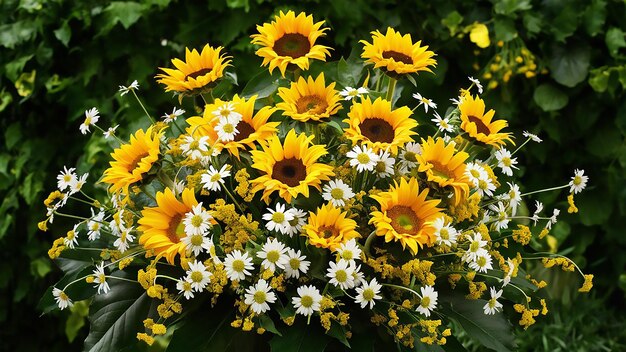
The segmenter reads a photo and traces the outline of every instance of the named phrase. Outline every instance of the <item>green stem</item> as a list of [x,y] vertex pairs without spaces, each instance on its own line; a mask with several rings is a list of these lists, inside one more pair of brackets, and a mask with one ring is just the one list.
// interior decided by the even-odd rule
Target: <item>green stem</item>
[[368,236],[364,245],[364,252],[370,257],[372,256],[370,251],[373,240],[374,240],[376,236],[377,238],[376,231],[372,231],[369,236]]
[[422,296],[420,294],[413,290],[407,287],[402,286],[398,285],[385,283],[381,283],[381,285],[391,287],[408,291],[414,294],[420,298],[421,300]]
[[389,77],[389,83],[386,96],[386,100],[390,101],[391,102],[393,101],[393,97],[395,92],[395,88],[397,83],[397,80],[394,78]]
[[520,145],[516,150],[511,153],[511,156],[515,155],[518,151],[528,143],[531,139],[532,138],[528,138],[525,142]]
[[521,194],[520,198],[521,197],[522,197],[533,194],[544,192],[552,191],[561,189],[569,187],[568,183],[564,185],[550,188],[549,188],[533,191],[527,193]]
[[133,90],[131,90],[131,91],[134,96],[143,110],[146,115],[150,120],[152,123],[153,124],[157,122],[150,116],[145,107],[135,92],[134,88]]

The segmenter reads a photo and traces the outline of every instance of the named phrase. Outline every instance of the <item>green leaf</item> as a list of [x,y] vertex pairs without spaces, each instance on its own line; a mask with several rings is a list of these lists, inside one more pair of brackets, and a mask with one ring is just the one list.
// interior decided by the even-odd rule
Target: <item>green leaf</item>
[[248,98],[254,95],[258,95],[257,99],[265,98],[273,94],[277,90],[279,86],[278,79],[276,76],[270,75],[264,70],[252,78],[248,83],[242,90],[241,96]]
[[51,263],[49,259],[41,257],[36,259],[31,262],[31,273],[41,278],[45,277],[51,270]]
[[9,150],[13,149],[22,138],[21,126],[20,126],[19,122],[15,122],[12,124],[6,129],[4,134],[5,138],[5,143],[7,150]]
[[463,17],[458,11],[454,10],[454,11],[450,12],[446,17],[441,20],[441,23],[446,27],[447,27],[450,33],[450,36],[454,36],[458,31],[459,27],[463,21]]
[[591,4],[587,8],[583,16],[583,20],[585,28],[588,34],[593,37],[600,33],[602,31],[606,18],[606,0],[592,0]]
[[551,84],[542,84],[536,88],[533,95],[533,99],[538,106],[544,111],[554,111],[559,110],[566,106],[569,100],[568,96],[555,86]]
[[274,322],[268,315],[264,314],[259,317],[259,326],[272,333],[278,335],[283,335],[277,329],[274,323]]
[[441,307],[444,313],[452,319],[459,323],[471,338],[475,339],[486,347],[498,351],[511,351],[516,347],[510,324],[501,312],[494,315],[484,315],[483,306],[488,302],[482,299],[476,300],[467,300],[463,295],[452,293],[441,296],[442,300]]
[[6,75],[10,80],[15,82],[18,78],[27,62],[35,55],[30,54],[14,60],[5,65]]
[[566,38],[570,37],[576,30],[580,21],[580,14],[574,6],[562,6],[559,10],[555,18],[550,21],[549,31],[553,33],[554,36],[557,41],[564,42]]
[[239,8],[244,8],[245,12],[248,12],[250,9],[249,0],[226,0],[226,5],[230,8],[234,9]]
[[342,343],[344,345],[349,348],[351,347],[346,337],[346,333],[347,331],[345,327],[334,321],[331,321],[331,326],[329,330],[326,334],[336,339]]
[[85,325],[85,319],[88,315],[89,311],[88,301],[80,301],[78,302],[74,302],[74,305],[69,310],[73,313],[67,318],[65,329],[65,333],[67,337],[69,342],[72,342],[76,337],[81,328]]
[[68,44],[71,37],[71,30],[69,26],[69,25],[67,20],[62,23],[61,27],[54,31],[54,34],[57,39],[62,42],[65,47],[68,47]]
[[501,0],[494,5],[494,10],[497,14],[506,15],[510,15],[518,11],[523,11],[530,10],[532,7],[530,0]]
[[16,45],[26,41],[30,40],[35,37],[38,27],[37,23],[30,21],[24,20],[9,24],[5,24],[0,27],[0,46],[3,46],[9,49],[13,49]]
[[603,68],[599,68],[590,71],[588,82],[591,87],[597,92],[601,93],[606,91],[608,84],[610,76],[610,70]]
[[568,87],[573,87],[585,80],[588,73],[590,62],[590,48],[587,46],[578,45],[573,47],[558,46],[553,49],[549,63],[549,67],[551,71],[551,76],[559,83]]
[[543,20],[538,14],[530,12],[529,12],[525,14],[524,13],[523,20],[524,26],[529,33],[535,34],[540,32],[542,28]]
[[500,17],[496,17],[494,24],[495,37],[497,41],[501,40],[505,42],[511,41],[518,36],[517,31],[515,27],[515,23],[512,19],[508,18]]
[[324,351],[331,338],[323,332],[318,324],[305,325],[301,318],[293,325],[281,336],[274,336],[270,341],[271,352],[319,352]]
[[124,28],[127,29],[140,19],[145,8],[145,6],[139,3],[133,2],[112,1],[104,10],[103,14],[105,21],[105,25],[100,29],[99,35],[105,34],[111,30],[117,23],[121,23]]
[[37,199],[39,194],[43,189],[43,184],[42,180],[33,173],[29,173],[24,180],[24,181],[20,188],[20,192],[23,198],[29,206],[33,204]]
[[9,104],[13,101],[13,98],[11,94],[3,89],[0,93],[0,112],[4,111]]
[[612,27],[606,32],[605,41],[610,53],[614,57],[618,57],[620,48],[626,47],[625,33],[621,29],[616,27]]
[[357,88],[363,67],[363,65],[359,63],[352,61],[347,61],[342,58],[338,61],[337,68],[339,85],[340,84],[345,87],[349,86],[355,88]]

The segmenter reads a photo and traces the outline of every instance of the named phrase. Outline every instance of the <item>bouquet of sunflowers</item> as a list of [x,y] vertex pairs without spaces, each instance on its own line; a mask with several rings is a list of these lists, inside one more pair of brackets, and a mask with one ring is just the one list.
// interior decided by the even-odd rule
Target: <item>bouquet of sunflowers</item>
[[[564,185],[522,193],[513,176],[518,167],[516,154],[526,143],[542,141],[527,131],[521,144],[506,129],[507,123],[484,105],[481,82],[471,78],[441,117],[434,102],[414,91],[413,106],[396,106],[400,94],[415,88],[419,73],[430,72],[436,64],[435,52],[390,28],[363,41],[361,57],[325,63],[332,49],[318,43],[328,29],[308,15],[289,11],[258,27],[251,39],[269,72],[263,71],[237,95],[217,95],[233,76],[230,59],[220,47],[205,46],[201,51],[187,50],[185,60],[172,59],[173,68],[162,68],[156,79],[181,99],[202,99],[201,115],[186,118],[179,107],[159,120],[146,112],[149,127],[135,131],[128,139],[116,135],[116,127],[99,128],[97,108],[88,110],[80,132],[99,131],[117,145],[105,172],[94,185],[107,191],[108,197],[97,200],[82,189],[89,178],[68,167],[58,175],[58,188],[44,201],[49,213],[39,226],[44,231],[56,216],[76,219],[76,224],[48,252],[66,274],[42,298],[43,311],[70,308],[77,302],[89,305],[90,332],[85,342],[85,351],[116,351],[154,344],[171,351],[270,350],[274,351],[371,350],[459,350],[458,332],[498,352],[514,349],[513,325],[529,326],[549,310],[537,291],[547,284],[532,278],[523,269],[541,264],[579,272],[583,277],[582,293],[592,288],[592,275],[584,275],[569,258],[540,250],[560,211],[544,216],[542,203],[535,201],[532,216],[527,207],[536,192],[568,190],[569,212],[576,212],[573,195],[584,189],[588,180],[581,169]],[[61,208],[69,202],[86,205],[82,215],[62,213]],[[139,100],[137,81],[119,91]]]

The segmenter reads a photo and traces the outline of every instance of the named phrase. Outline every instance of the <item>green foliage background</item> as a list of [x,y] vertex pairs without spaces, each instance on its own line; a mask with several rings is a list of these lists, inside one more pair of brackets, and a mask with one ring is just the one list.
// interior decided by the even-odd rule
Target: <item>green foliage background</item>
[[[578,278],[557,271],[537,272],[551,284],[545,294],[558,302],[554,315],[545,318],[520,337],[521,349],[605,350],[625,348],[626,337],[619,327],[623,322],[626,257],[626,237],[623,232],[626,209],[626,45],[625,2],[609,0],[517,0],[367,1],[363,0],[301,1],[228,0],[222,1],[143,0],[137,1],[3,0],[0,4],[0,263],[0,350],[78,350],[82,344],[87,306],[78,304],[71,315],[55,313],[41,317],[35,306],[48,285],[58,280],[59,272],[45,254],[54,239],[63,235],[70,225],[59,218],[47,233],[39,232],[36,225],[46,214],[41,200],[56,186],[56,174],[65,165],[98,175],[110,149],[98,133],[84,136],[77,131],[85,109],[95,106],[101,111],[101,127],[121,124],[121,135],[126,135],[139,123],[142,113],[133,100],[118,97],[116,88],[137,79],[141,86],[140,93],[151,114],[158,116],[170,112],[176,100],[163,92],[153,79],[158,67],[168,66],[170,58],[183,56],[184,46],[200,48],[206,43],[225,46],[232,57],[241,87],[258,71],[260,62],[248,40],[256,25],[269,20],[280,9],[304,10],[332,28],[323,44],[334,46],[333,60],[349,55],[360,39],[369,39],[369,32],[391,26],[428,44],[438,55],[437,76],[420,75],[418,91],[444,107],[457,89],[467,84],[467,76],[482,77],[495,57],[521,44],[534,53],[536,64],[548,72],[529,78],[518,74],[484,95],[500,117],[507,119],[518,137],[523,129],[540,134],[544,143],[528,145],[520,156],[523,191],[562,183],[571,177],[574,168],[583,168],[590,177],[590,187],[576,199],[581,214],[566,215],[565,193],[547,194],[540,199],[548,206],[563,209],[560,223],[553,231],[560,253],[566,253],[596,278],[593,296],[577,297]],[[469,40],[468,27],[477,21],[488,25],[492,45],[482,50]]]

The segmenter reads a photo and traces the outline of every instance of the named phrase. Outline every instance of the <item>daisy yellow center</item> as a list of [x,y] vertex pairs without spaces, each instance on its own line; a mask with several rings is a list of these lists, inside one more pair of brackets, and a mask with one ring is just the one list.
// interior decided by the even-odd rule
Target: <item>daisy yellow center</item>
[[338,188],[334,188],[330,193],[330,194],[333,199],[340,200],[344,198],[344,192],[342,189]]
[[573,182],[573,184],[577,186],[581,184],[582,182],[582,177],[578,176],[575,176]]
[[278,251],[274,250],[267,252],[267,260],[272,263],[276,263],[279,259],[280,258],[280,254]]
[[221,179],[221,175],[219,173],[215,173],[215,174],[211,176],[211,182],[216,182],[220,180]]
[[470,172],[471,175],[475,178],[480,178],[480,173],[479,171],[475,169],[471,169]]
[[299,185],[301,181],[305,181],[307,174],[306,168],[301,160],[294,158],[289,158],[276,162],[273,168],[272,173],[272,178],[280,181],[290,187],[294,187]]
[[203,76],[211,72],[213,70],[210,68],[203,68],[199,70],[186,75],[184,79],[193,78],[195,78],[194,79],[198,77]]
[[302,297],[300,302],[302,306],[306,308],[310,308],[312,306],[314,302],[312,297],[308,295],[306,295]]
[[66,292],[61,291],[59,294],[59,298],[64,301],[70,300],[69,299],[69,297],[64,293]]
[[71,175],[67,174],[65,176],[64,174],[63,180],[66,182],[70,182],[72,178]]
[[495,298],[491,298],[488,303],[490,308],[495,308],[496,304],[496,300]]
[[120,240],[125,243],[126,241],[127,236],[127,232],[125,231],[123,232],[122,232],[120,236]]
[[73,240],[75,236],[75,232],[74,231],[70,231],[67,233],[67,237],[69,240]]
[[479,180],[478,185],[479,188],[483,190],[489,189],[488,188],[488,183],[484,180]]
[[184,225],[181,220],[182,220],[183,214],[176,214],[171,218],[167,232],[169,239],[174,243],[178,243],[180,240],[180,238],[185,236]]
[[228,123],[223,126],[223,131],[228,134],[233,133],[234,129],[235,129],[233,125],[233,124]]
[[294,58],[298,58],[307,54],[310,50],[311,46],[308,38],[302,34],[298,33],[286,33],[280,38],[274,42],[273,50],[280,56],[288,56]]
[[392,59],[398,62],[401,62],[405,64],[413,64],[413,61],[411,57],[405,54],[391,50],[387,50],[389,51],[383,51],[382,56],[383,58],[388,59]]
[[292,226],[294,226],[298,225],[299,221],[298,217],[295,217],[291,220],[287,222]]
[[256,291],[253,297],[254,301],[258,304],[262,304],[266,302],[266,293],[263,291]]
[[184,282],[183,283],[183,291],[191,291],[192,289],[191,283],[186,281]]
[[297,258],[291,258],[289,262],[289,264],[292,270],[298,270],[300,266],[300,260]]
[[361,164],[368,164],[371,160],[370,156],[366,153],[361,153],[357,155],[357,161]]
[[317,95],[306,95],[301,97],[297,100],[296,105],[297,112],[301,114],[304,113],[317,114],[321,114],[325,112],[329,104],[321,97]]
[[195,140],[191,142],[189,146],[189,149],[197,149],[199,146],[199,142]]
[[448,240],[449,238],[449,233],[448,229],[444,228],[442,228],[440,232],[440,238],[444,240]]
[[106,277],[105,274],[99,274],[98,277],[99,283],[101,284],[105,282],[106,281]]
[[476,252],[478,251],[480,247],[480,243],[477,241],[472,241],[469,248],[470,252]]
[[491,133],[490,130],[481,119],[477,117],[472,115],[468,115],[468,120],[476,125],[476,128],[478,133],[482,133],[486,135],[488,135]]
[[382,173],[386,171],[386,166],[385,162],[379,161],[380,162],[377,162],[375,169],[377,171],[375,172]]
[[243,272],[245,268],[245,264],[243,260],[238,259],[233,261],[232,266],[233,270],[237,272]]
[[353,90],[349,92],[348,91],[348,95],[354,97],[359,95],[358,90],[354,89],[356,90]]
[[412,208],[407,206],[397,205],[386,211],[387,215],[391,220],[391,225],[396,231],[400,233],[417,234],[422,225],[420,220]]
[[440,123],[441,127],[445,129],[449,127],[449,125],[446,120],[441,120]]
[[190,241],[193,246],[201,246],[203,242],[203,236],[201,235],[194,235],[191,237],[191,241]]
[[484,257],[479,257],[476,261],[477,265],[480,267],[484,267],[487,263],[487,259]]
[[373,300],[375,296],[375,292],[370,288],[366,289],[365,289],[362,294],[363,298],[365,301],[369,301]]
[[350,260],[353,259],[354,255],[352,251],[348,250],[344,250],[342,253],[342,258],[346,260]]
[[284,213],[280,212],[276,212],[272,214],[272,221],[278,224],[284,222],[285,218],[285,217]]
[[393,142],[395,135],[394,129],[390,123],[380,118],[367,118],[361,123],[359,127],[362,134],[372,142],[378,142],[389,143]]
[[228,109],[223,109],[220,111],[220,115],[223,117],[227,118],[227,117],[233,112]]
[[517,195],[515,191],[513,190],[512,189],[509,193],[509,197],[512,199],[515,199]]
[[512,163],[511,164],[511,159],[508,157],[504,157],[502,160],[502,162],[505,166],[510,167]]
[[428,308],[430,304],[431,300],[430,297],[426,296],[424,296],[421,300],[421,301],[420,305],[424,308]]
[[203,223],[203,218],[199,215],[194,215],[191,220],[191,223],[193,227],[200,227]]
[[333,226],[321,226],[318,230],[320,236],[326,239],[330,238],[335,237],[339,234],[337,228]]
[[238,128],[239,132],[235,138],[235,141],[240,141],[247,138],[253,133],[255,132],[255,130],[249,123],[242,121],[238,124]]
[[335,276],[336,280],[341,283],[346,281],[348,278],[347,272],[345,270],[341,269],[336,271]]
[[406,151],[404,154],[404,159],[411,162],[416,162],[417,160],[416,155],[415,153],[410,151]]
[[202,272],[198,271],[193,271],[190,277],[193,282],[200,282],[203,280],[203,276]]
[[83,124],[86,125],[90,125],[92,120],[91,116],[87,116],[85,119]]
[[93,231],[98,231],[100,228],[100,224],[96,222],[95,222],[90,225],[90,230]]

